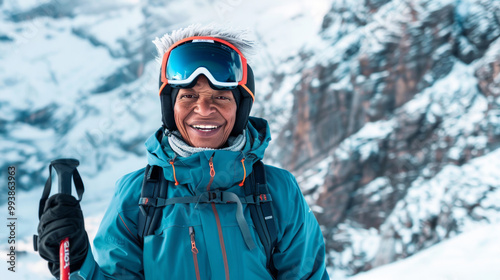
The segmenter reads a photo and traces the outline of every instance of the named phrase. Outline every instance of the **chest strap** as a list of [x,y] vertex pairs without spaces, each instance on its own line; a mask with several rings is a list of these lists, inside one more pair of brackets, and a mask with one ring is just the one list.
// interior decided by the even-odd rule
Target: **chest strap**
[[247,221],[244,216],[242,204],[254,204],[258,205],[262,203],[272,202],[271,194],[262,194],[258,196],[250,195],[243,197],[241,197],[232,192],[216,190],[202,193],[197,196],[165,198],[155,198],[141,197],[139,201],[141,212],[145,213],[144,207],[164,207],[168,205],[176,204],[180,203],[185,204],[195,203],[197,205],[201,203],[211,203],[222,204],[235,203],[237,204],[236,215],[236,219],[248,249],[253,250],[256,246],[251,236]]

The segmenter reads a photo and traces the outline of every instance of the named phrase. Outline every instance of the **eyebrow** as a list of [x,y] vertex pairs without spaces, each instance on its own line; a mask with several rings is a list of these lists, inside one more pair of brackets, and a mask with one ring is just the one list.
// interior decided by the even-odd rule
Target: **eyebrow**
[[[216,90],[215,95],[233,96],[232,91],[228,90]],[[192,88],[184,88],[184,92],[182,94],[197,94],[197,91]],[[178,95],[179,97],[181,94],[180,92]]]
[[[215,92],[218,94],[231,94],[233,93],[229,90],[216,90]],[[185,92],[187,92],[191,93],[196,92],[193,88],[183,88]]]

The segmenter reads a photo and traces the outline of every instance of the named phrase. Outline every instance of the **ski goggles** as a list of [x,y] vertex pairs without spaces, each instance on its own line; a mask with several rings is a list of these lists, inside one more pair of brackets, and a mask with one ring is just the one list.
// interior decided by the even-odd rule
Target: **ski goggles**
[[186,88],[193,87],[196,83],[197,77],[202,74],[206,76],[212,88],[220,90],[230,90],[235,88],[239,85],[244,87],[247,82],[247,63],[246,59],[238,49],[227,41],[214,37],[194,36],[182,40],[172,45],[164,55],[161,68],[161,82],[163,83],[160,89],[160,95],[162,90],[167,84],[173,88]]

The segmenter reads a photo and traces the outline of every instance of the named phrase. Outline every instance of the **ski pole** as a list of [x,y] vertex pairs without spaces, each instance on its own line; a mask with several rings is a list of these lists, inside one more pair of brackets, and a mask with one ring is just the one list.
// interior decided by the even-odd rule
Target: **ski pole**
[[[71,178],[75,171],[77,166],[79,165],[79,161],[75,159],[59,159],[51,161],[51,164],[54,168],[58,176],[58,193],[71,194]],[[60,243],[59,259],[60,263],[60,280],[69,280],[70,272],[70,257],[69,250],[70,248],[69,237],[65,237]]]

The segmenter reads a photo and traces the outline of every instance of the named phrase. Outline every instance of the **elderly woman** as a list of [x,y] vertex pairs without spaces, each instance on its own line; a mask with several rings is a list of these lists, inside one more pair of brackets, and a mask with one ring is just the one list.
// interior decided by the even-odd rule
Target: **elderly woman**
[[[149,167],[127,174],[117,182],[117,189],[94,240],[95,252],[88,250],[87,237],[82,227],[72,233],[71,263],[72,279],[327,279],[324,242],[316,219],[306,203],[294,177],[287,171],[260,163],[270,140],[269,127],[264,119],[248,117],[255,98],[253,73],[244,55],[253,46],[241,33],[196,25],[172,32],[154,41],[161,57],[160,94],[163,126],[146,141]],[[48,252],[51,247],[40,245],[40,254],[49,261],[49,267],[55,276],[58,272],[57,252]],[[83,227],[82,216],[77,202],[73,202],[75,214],[60,217]],[[52,238],[57,243],[62,235]]]

